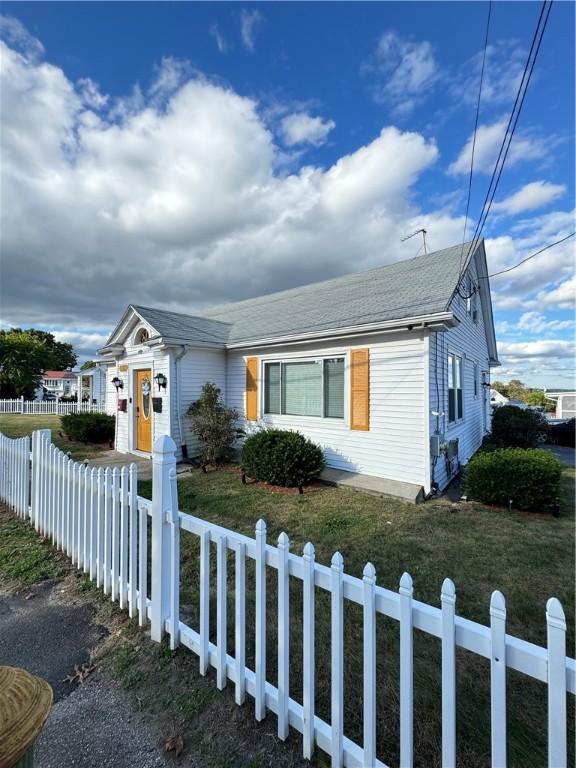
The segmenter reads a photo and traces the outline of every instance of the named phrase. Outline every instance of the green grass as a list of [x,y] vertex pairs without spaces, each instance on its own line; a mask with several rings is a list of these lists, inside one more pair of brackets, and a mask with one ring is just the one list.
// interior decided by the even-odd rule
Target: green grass
[[102,447],[97,445],[88,445],[70,440],[65,436],[59,437],[58,433],[61,431],[61,417],[56,415],[31,415],[9,414],[0,414],[0,432],[11,438],[26,436],[39,429],[50,429],[52,433],[52,439],[55,445],[66,453],[70,453],[71,457],[76,460],[82,460],[94,457],[102,451]]
[[0,583],[3,589],[18,590],[32,585],[47,579],[56,578],[65,574],[68,568],[68,561],[63,555],[55,550],[49,542],[42,542],[34,529],[0,507]]
[[[318,562],[328,565],[336,548],[343,553],[346,572],[359,577],[367,560],[375,563],[378,584],[396,590],[403,571],[412,573],[416,599],[438,606],[441,583],[447,575],[457,584],[457,614],[488,625],[490,592],[499,588],[507,598],[507,632],[544,646],[546,639],[545,602],[553,594],[562,601],[567,616],[569,653],[574,646],[574,471],[564,470],[562,515],[558,520],[546,514],[509,512],[472,503],[454,505],[442,499],[418,506],[343,489],[320,487],[303,496],[276,494],[259,485],[242,485],[236,467],[205,474],[198,472],[178,482],[180,508],[251,537],[259,517],[267,522],[269,543],[274,543],[282,530],[289,534],[292,552],[300,554],[306,541],[314,542]],[[270,712],[263,724],[254,723],[252,698],[241,708],[235,707],[231,683],[225,692],[216,691],[213,671],[205,679],[198,675],[198,658],[182,646],[172,653],[165,643],[158,646],[101,593],[93,597],[121,628],[104,663],[150,715],[181,728],[190,749],[208,766],[275,765],[279,768],[301,764],[301,737],[293,732],[285,746],[274,740],[275,718]],[[489,663],[461,650],[458,654],[458,764],[471,768],[489,765],[490,745]],[[508,765],[525,768],[546,765],[546,686],[516,673],[508,672]],[[436,639],[415,631],[415,766],[440,765],[441,722],[440,649]],[[67,562],[46,543],[42,544],[32,528],[6,513],[0,513],[0,581],[25,585],[63,573]],[[390,765],[398,764],[399,712],[398,677],[398,624],[379,616],[377,624],[378,652],[377,687],[378,755]],[[345,734],[362,744],[362,615],[359,605],[345,606]],[[316,608],[316,713],[330,722],[330,596],[317,589]],[[197,538],[181,532],[181,604],[187,607],[185,622],[198,630],[199,555]],[[291,579],[291,696],[302,701],[302,662],[301,583]],[[267,679],[276,683],[276,582],[271,568],[267,578]],[[254,572],[252,562],[247,562],[247,665],[254,667]],[[228,652],[234,655],[234,566],[231,552],[228,561]],[[215,641],[215,576],[212,570],[211,639]],[[570,749],[574,743],[574,697],[569,696]],[[81,577],[78,588],[86,594],[96,588]],[[312,763],[321,768],[330,763],[320,752]],[[141,482],[140,493],[149,497],[151,482]]]
[[[317,561],[329,566],[332,553],[338,549],[344,557],[346,573],[359,577],[367,560],[375,564],[379,584],[396,591],[403,571],[412,573],[416,599],[438,606],[442,581],[447,576],[456,582],[458,614],[487,626],[491,591],[501,589],[507,600],[507,632],[543,646],[546,642],[545,604],[548,597],[557,596],[562,602],[568,618],[568,649],[574,648],[574,569],[573,472],[565,469],[563,514],[558,520],[547,514],[510,512],[473,503],[454,505],[444,499],[418,506],[343,489],[323,487],[303,496],[276,494],[259,485],[242,485],[235,467],[207,474],[197,473],[179,482],[180,509],[252,537],[259,517],[267,522],[268,541],[274,544],[281,530],[289,534],[292,552],[300,554],[306,541],[314,542]],[[464,651],[458,651],[458,729],[459,763],[471,768],[489,763],[490,745],[489,662]],[[509,766],[538,766],[546,763],[546,686],[515,673],[508,673]],[[440,648],[437,639],[415,632],[415,747],[418,765],[434,766],[440,762]],[[398,759],[398,624],[381,616],[378,620],[378,755],[395,765]],[[346,666],[345,670],[346,734],[362,744],[362,618],[359,606],[347,605],[345,615]],[[330,596],[317,589],[316,621],[317,686],[317,712],[328,721],[330,706]],[[181,539],[181,602],[198,606],[199,563],[197,539],[183,532]],[[291,695],[301,702],[301,585],[293,579],[291,590]],[[276,586],[272,571],[268,575],[268,680],[276,680]],[[247,563],[247,627],[253,627],[253,568]],[[228,616],[234,617],[233,557],[228,560],[229,594]],[[254,666],[253,632],[248,631],[247,665]],[[234,618],[229,619],[228,648],[234,653]],[[198,630],[196,611],[188,623]],[[151,483],[142,483],[142,492],[148,496]]]

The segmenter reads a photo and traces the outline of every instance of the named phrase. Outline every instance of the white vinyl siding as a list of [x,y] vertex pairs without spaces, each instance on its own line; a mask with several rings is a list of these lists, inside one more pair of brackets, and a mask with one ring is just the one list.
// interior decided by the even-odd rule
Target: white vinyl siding
[[[172,380],[172,411],[171,415],[172,435],[177,445],[179,458],[181,454],[181,445],[186,444],[190,458],[196,456],[199,450],[199,443],[191,427],[190,419],[187,413],[189,406],[200,397],[203,385],[209,381],[221,389],[223,398],[226,398],[225,350],[193,348],[184,353],[178,365],[175,360],[177,353],[172,353],[171,374],[168,378]],[[180,368],[180,418],[178,418],[175,390],[177,364]]]
[[[417,333],[399,333],[358,339],[351,343],[344,340],[323,347],[320,343],[303,345],[296,351],[288,346],[271,354],[266,349],[254,349],[245,354],[241,351],[229,351],[227,355],[227,404],[244,414],[245,362],[247,357],[257,356],[261,362],[258,386],[260,401],[264,408],[264,363],[301,359],[306,356],[325,359],[344,358],[344,418],[321,418],[310,416],[291,416],[279,414],[264,414],[258,423],[243,422],[242,426],[249,432],[265,425],[298,430],[323,448],[328,466],[427,486],[428,432],[425,422],[428,406],[427,387],[427,338]],[[349,352],[354,347],[370,349],[370,431],[351,430],[349,424]]]
[[[456,327],[446,332],[432,334],[430,341],[430,435],[439,434],[443,440],[459,439],[459,462],[464,465],[479,448],[484,435],[490,428],[490,403],[489,388],[481,386],[484,378],[488,383],[490,378],[489,358],[481,303],[475,294],[471,315],[467,311],[466,300],[456,297],[451,307],[460,321]],[[449,353],[462,358],[462,400],[463,420],[449,422]],[[434,470],[434,479],[442,490],[447,484],[448,480],[446,464],[442,455],[437,461]],[[475,283],[475,264],[468,268]]]

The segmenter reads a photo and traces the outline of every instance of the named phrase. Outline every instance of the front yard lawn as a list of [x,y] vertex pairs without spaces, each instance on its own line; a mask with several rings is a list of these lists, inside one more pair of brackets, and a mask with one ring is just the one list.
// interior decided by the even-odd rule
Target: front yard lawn
[[32,415],[10,414],[0,414],[0,432],[9,437],[13,438],[25,436],[39,429],[52,429],[52,440],[56,446],[66,453],[70,453],[72,458],[79,461],[92,458],[103,451],[103,446],[97,445],[85,444],[69,440],[64,434],[61,438],[58,434],[62,429],[60,415]]
[[[274,493],[260,485],[241,485],[238,468],[232,467],[205,474],[198,472],[179,482],[180,509],[252,537],[258,518],[266,520],[269,543],[275,544],[280,532],[287,531],[293,552],[300,554],[306,541],[314,542],[317,561],[329,566],[332,554],[338,549],[344,558],[346,572],[359,578],[367,560],[375,565],[378,583],[394,591],[404,570],[413,576],[415,598],[439,607],[442,580],[449,576],[456,584],[458,615],[489,625],[490,593],[497,588],[507,597],[507,632],[543,646],[546,642],[545,604],[550,595],[561,599],[568,621],[568,654],[574,646],[574,571],[573,470],[564,470],[565,495],[562,515],[558,520],[547,514],[510,512],[473,503],[457,504],[442,499],[419,506],[348,490],[319,486],[305,495]],[[472,768],[490,763],[490,669],[487,661],[461,650],[458,654],[458,726],[459,764]],[[511,671],[508,675],[508,732],[509,766],[538,766],[546,764],[546,686]],[[437,640],[416,631],[414,645],[415,669],[415,750],[418,765],[440,765],[441,724],[440,709],[440,648]],[[390,619],[378,617],[378,755],[394,765],[398,762],[399,712],[398,669],[398,624]],[[360,607],[347,605],[345,616],[345,682],[346,734],[362,744],[362,620]],[[330,596],[317,589],[316,656],[317,714],[330,721]],[[198,630],[198,546],[196,537],[181,533],[181,603],[188,606],[185,621]],[[291,696],[301,702],[301,584],[293,579],[291,599]],[[268,568],[268,680],[276,681],[276,595],[274,573]],[[247,664],[253,666],[253,573],[248,566]],[[233,560],[230,554],[228,565],[229,585],[229,648],[233,654]],[[142,483],[142,493],[149,496],[151,483]]]

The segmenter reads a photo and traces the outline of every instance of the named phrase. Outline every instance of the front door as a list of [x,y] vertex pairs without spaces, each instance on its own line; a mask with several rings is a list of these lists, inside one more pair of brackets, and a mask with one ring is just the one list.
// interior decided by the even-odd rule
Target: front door
[[136,395],[135,399],[136,407],[136,447],[138,451],[151,452],[152,426],[152,379],[150,370],[138,370],[136,373]]

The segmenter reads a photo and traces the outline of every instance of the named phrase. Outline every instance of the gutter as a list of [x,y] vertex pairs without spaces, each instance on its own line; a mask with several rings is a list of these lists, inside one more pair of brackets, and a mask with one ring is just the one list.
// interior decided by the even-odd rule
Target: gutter
[[182,345],[179,353],[175,358],[175,402],[177,413],[178,426],[183,460],[188,460],[188,455],[187,446],[184,439],[182,424],[182,420],[180,398],[181,384],[180,375],[181,369],[180,362],[186,351],[186,346]]

